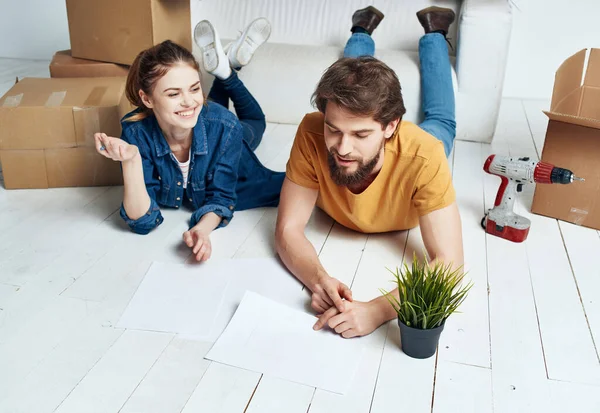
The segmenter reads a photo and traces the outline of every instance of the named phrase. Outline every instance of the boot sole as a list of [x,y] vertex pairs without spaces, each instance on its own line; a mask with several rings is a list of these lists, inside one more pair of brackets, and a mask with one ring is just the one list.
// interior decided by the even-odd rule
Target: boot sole
[[382,21],[384,17],[384,14],[379,10],[373,6],[368,6],[366,9],[371,12],[378,16]]
[[455,13],[452,9],[440,7],[438,6],[431,6],[417,12],[416,14],[419,19],[428,13],[433,12],[449,12],[449,14],[451,14],[453,21],[455,18]]

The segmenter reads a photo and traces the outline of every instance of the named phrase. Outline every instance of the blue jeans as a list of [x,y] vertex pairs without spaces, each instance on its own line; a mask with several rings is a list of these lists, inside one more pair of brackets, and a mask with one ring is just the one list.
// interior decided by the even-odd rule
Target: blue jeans
[[[456,131],[454,90],[452,84],[451,69],[446,41],[443,35],[438,33],[424,34],[419,43],[419,52],[422,98],[422,108],[424,115],[424,121],[418,125],[424,130],[443,142],[447,157],[452,149]],[[371,36],[365,33],[354,33],[347,42],[344,52],[344,57],[374,56],[375,44]]]
[[233,103],[237,115],[243,129],[243,138],[248,144],[253,151],[257,148],[261,141],[266,127],[265,116],[259,104],[239,78],[236,72],[233,69],[230,77],[224,80],[215,77],[214,82],[209,93],[208,98],[213,101],[228,109],[230,98]]

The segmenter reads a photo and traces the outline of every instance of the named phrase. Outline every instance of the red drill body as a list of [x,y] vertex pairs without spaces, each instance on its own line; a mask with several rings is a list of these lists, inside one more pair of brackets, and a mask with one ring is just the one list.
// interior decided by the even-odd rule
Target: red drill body
[[577,180],[583,181],[583,179],[575,177],[571,171],[542,161],[536,162],[526,157],[518,158],[494,155],[490,155],[486,161],[483,168],[485,172],[501,177],[501,183],[495,200],[494,207],[489,210],[481,223],[487,233],[501,237],[514,242],[522,242],[527,238],[531,224],[530,220],[514,213],[514,203],[517,193],[521,192],[524,184],[540,183],[544,184],[555,183],[567,184]]

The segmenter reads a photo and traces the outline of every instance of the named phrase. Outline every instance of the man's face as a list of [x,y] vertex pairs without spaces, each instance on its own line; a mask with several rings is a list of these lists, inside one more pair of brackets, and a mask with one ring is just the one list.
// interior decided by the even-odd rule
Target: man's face
[[391,137],[397,125],[396,121],[392,122],[385,128],[371,117],[357,116],[345,110],[336,104],[328,101],[325,112],[324,138],[328,152],[328,160],[331,177],[337,185],[344,186],[356,185],[366,180],[372,174],[379,172],[383,164],[383,149],[386,139]]

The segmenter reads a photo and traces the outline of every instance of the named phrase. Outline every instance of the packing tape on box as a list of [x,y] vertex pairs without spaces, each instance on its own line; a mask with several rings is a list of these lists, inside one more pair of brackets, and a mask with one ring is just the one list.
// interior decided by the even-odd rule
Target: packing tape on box
[[100,125],[100,116],[98,108],[94,107],[89,108],[75,107],[73,109],[75,117],[75,123],[76,131],[79,141],[79,137],[83,138],[83,142],[78,142],[78,145],[82,145],[86,141],[90,142],[94,141],[93,135],[98,132],[102,132]]
[[6,98],[2,106],[5,107],[16,107],[20,105],[22,99],[24,94],[20,93],[21,94],[6,97]]
[[57,107],[61,105],[63,101],[66,96],[67,91],[60,91],[56,92],[52,92],[49,97],[45,104],[46,107]]
[[108,89],[107,87],[94,87],[91,92],[87,98],[84,103],[84,107],[91,106],[100,106],[101,103],[104,95]]
[[569,221],[577,225],[582,225],[586,219],[588,215],[588,211],[576,208],[572,207],[574,208],[571,208],[568,217],[568,221]]

